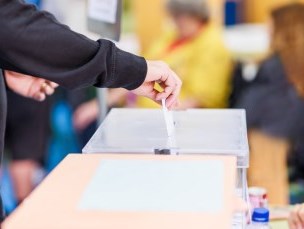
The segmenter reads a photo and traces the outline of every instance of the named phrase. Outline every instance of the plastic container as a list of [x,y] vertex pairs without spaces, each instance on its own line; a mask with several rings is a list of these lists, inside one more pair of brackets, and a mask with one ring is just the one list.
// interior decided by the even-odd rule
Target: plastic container
[[270,229],[269,222],[269,210],[265,208],[258,208],[254,209],[252,217],[252,222],[249,228],[250,229]]
[[[246,175],[247,169],[249,165],[249,152],[245,111],[236,109],[194,109],[173,112],[173,116],[175,123],[175,133],[173,137],[168,137],[167,135],[164,117],[161,109],[112,109],[110,113],[84,148],[82,153],[105,153],[132,154],[136,153],[143,154],[169,154],[179,155],[183,154],[194,155],[231,155],[237,157],[237,173],[236,194],[249,204],[249,199]],[[239,228],[245,228],[247,221],[243,213],[235,215],[233,226]]]
[[249,149],[248,144],[245,111],[236,109],[195,109],[173,112],[173,116],[175,123],[175,136],[168,138],[163,114],[160,109],[112,109],[111,111],[91,139],[83,149],[83,153],[131,153],[164,154],[203,154],[232,155],[237,157],[237,163],[239,168],[248,168],[249,164]]

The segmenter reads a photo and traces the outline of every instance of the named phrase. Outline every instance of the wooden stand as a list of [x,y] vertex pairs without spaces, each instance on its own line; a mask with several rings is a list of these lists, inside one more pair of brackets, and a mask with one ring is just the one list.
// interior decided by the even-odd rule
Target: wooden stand
[[248,172],[248,182],[249,186],[257,186],[266,188],[268,193],[269,203],[272,205],[287,205],[289,201],[288,202],[289,190],[288,180],[287,161],[287,155],[291,144],[287,140],[275,138],[256,130],[249,131],[250,157],[250,166]]

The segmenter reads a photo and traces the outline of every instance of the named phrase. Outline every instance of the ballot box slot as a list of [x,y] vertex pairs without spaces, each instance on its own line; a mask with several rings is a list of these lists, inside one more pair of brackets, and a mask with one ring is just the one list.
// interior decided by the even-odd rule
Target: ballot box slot
[[155,155],[171,155],[171,153],[170,149],[155,149],[154,151]]
[[154,154],[157,155],[179,155],[179,152],[175,149],[154,149]]

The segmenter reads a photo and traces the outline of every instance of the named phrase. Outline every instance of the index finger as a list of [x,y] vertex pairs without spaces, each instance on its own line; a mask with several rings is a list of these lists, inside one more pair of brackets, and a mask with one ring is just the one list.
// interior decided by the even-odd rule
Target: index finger
[[158,93],[156,100],[159,100],[166,99],[172,94],[174,90],[176,85],[175,80],[172,76],[170,71],[169,70],[166,76],[162,76],[160,80],[159,84],[163,89],[163,91]]
[[177,102],[181,89],[182,83],[178,76],[171,70],[172,77],[175,79],[175,87],[172,93],[172,97],[171,95],[168,101],[168,107],[173,107],[176,102]]

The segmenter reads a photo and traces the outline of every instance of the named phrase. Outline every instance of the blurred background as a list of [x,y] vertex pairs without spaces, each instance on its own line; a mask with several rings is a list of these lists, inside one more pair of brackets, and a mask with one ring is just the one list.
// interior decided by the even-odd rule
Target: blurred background
[[[259,186],[267,189],[270,204],[283,205],[304,202],[304,105],[304,50],[304,1],[283,0],[123,0],[122,38],[117,44],[120,48],[153,60],[164,60],[177,72],[184,82],[181,94],[181,105],[178,109],[197,108],[243,108],[247,109],[248,132],[251,150],[251,159],[248,177],[249,186]],[[18,96],[10,91],[8,96],[9,106],[7,123],[5,165],[2,170],[2,194],[6,211],[10,214],[43,179],[67,154],[79,152],[95,131],[100,111],[98,104],[96,90],[92,88],[74,91],[69,91],[59,88],[54,96],[41,104]],[[39,9],[49,11],[54,14],[59,21],[70,26],[73,30],[97,40],[103,35],[89,32],[87,28],[88,0],[28,0],[28,4],[35,4]],[[107,90],[107,107],[158,107],[145,99],[136,97],[123,89]],[[14,109],[9,105],[14,103]]]

